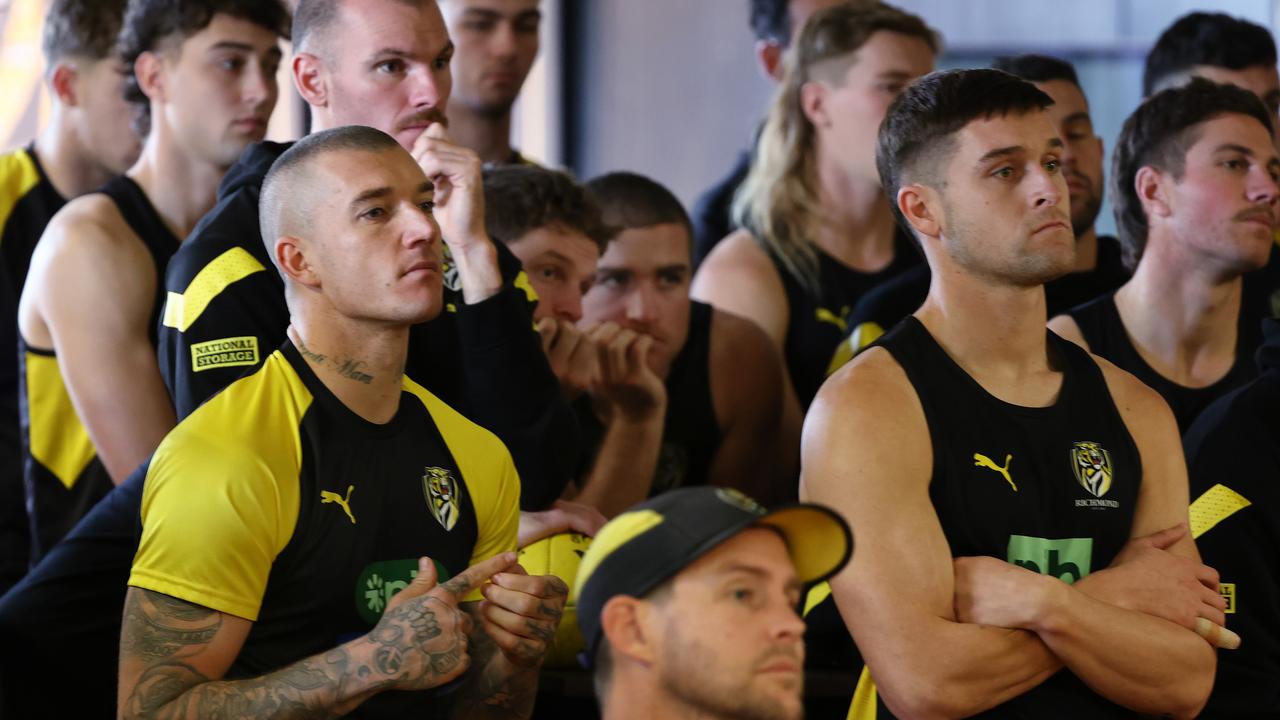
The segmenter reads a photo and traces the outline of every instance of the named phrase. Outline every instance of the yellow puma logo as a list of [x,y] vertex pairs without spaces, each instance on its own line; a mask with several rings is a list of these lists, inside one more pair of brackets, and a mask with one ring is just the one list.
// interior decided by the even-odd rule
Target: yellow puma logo
[[1001,474],[1010,485],[1016,493],[1017,491],[1017,486],[1012,480],[1008,469],[1011,463],[1012,458],[1011,454],[1006,455],[1006,460],[1003,467],[996,465],[995,462],[985,455],[978,453],[974,453],[975,466],[982,467],[992,470]]
[[851,309],[846,306],[841,311],[839,315],[829,309],[820,307],[815,310],[815,316],[818,321],[835,325],[843,333],[848,332],[847,317]]
[[349,505],[349,500],[354,488],[354,485],[348,485],[345,499],[334,492],[322,490],[320,494],[321,498],[321,504],[334,503],[340,505],[351,521],[353,525],[357,523],[353,515]]

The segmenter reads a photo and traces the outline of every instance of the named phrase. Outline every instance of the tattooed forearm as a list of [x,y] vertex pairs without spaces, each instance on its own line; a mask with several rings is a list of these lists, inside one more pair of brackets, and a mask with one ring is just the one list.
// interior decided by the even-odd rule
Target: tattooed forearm
[[470,642],[471,670],[466,683],[458,694],[451,716],[459,719],[510,720],[525,719],[531,716],[536,696],[538,679],[537,668],[523,668],[516,666],[506,659],[496,644],[484,630],[481,623],[477,622],[469,636]]
[[221,613],[157,593],[131,588],[127,597],[121,649],[121,705],[124,718],[178,719],[183,718],[332,718],[346,714],[373,695],[389,688],[408,690],[432,688],[454,679],[463,669],[468,655],[463,613],[434,596],[421,596],[391,604],[376,627],[367,635],[262,677],[225,682],[219,678],[242,648],[239,640],[232,642],[218,636],[224,625]]

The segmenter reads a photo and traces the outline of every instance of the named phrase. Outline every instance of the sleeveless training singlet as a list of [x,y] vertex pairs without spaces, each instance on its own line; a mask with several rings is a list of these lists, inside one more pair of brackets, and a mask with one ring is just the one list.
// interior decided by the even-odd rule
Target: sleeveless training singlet
[[[23,446],[23,470],[33,542],[33,562],[38,560],[100,499],[110,490],[113,484],[73,406],[53,349],[32,347],[19,335],[19,358],[20,366],[19,405]],[[98,192],[107,196],[115,203],[127,224],[145,244],[155,266],[156,291],[148,326],[153,347],[156,339],[156,328],[163,297],[162,279],[165,265],[181,241],[171,233],[141,188],[127,176],[117,176],[106,183]]]
[[[879,344],[891,353],[917,391],[929,428],[934,461],[929,493],[953,556],[992,556],[1071,583],[1109,565],[1129,538],[1143,474],[1138,450],[1113,401],[1100,369],[1082,349],[1049,332],[1049,350],[1064,375],[1058,398],[1051,406],[1041,408],[1014,406],[991,395],[957,365],[913,315],[885,335]],[[1066,668],[1033,690],[977,716],[984,718],[1082,718],[1135,717],[1133,713],[1098,696]],[[875,718],[893,717],[880,700]]]

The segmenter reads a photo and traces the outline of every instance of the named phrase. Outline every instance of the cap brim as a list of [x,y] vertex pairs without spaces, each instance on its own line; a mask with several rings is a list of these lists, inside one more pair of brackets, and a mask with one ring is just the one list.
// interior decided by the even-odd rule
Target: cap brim
[[810,504],[793,504],[768,512],[756,522],[777,529],[786,539],[789,551],[799,579],[807,584],[823,581],[840,571],[850,559],[853,551],[853,536],[850,527],[842,517],[832,510],[823,506]]

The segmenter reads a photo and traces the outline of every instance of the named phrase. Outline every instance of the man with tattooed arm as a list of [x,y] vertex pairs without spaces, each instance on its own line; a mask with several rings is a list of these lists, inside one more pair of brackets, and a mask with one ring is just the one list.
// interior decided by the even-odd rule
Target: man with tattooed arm
[[[409,153],[380,130],[351,126],[312,134],[281,155],[266,178],[261,197],[262,234],[285,285],[291,320],[287,338],[258,371],[234,383],[191,414],[164,440],[145,468],[142,539],[130,578],[121,638],[119,712],[122,718],[481,717],[529,717],[539,668],[562,612],[568,588],[555,577],[529,577],[515,562],[520,484],[507,450],[492,434],[467,420],[403,374],[410,326],[438,315],[442,304],[441,241],[433,213],[435,188]],[[449,694],[412,692],[436,688],[457,679]]]

